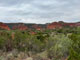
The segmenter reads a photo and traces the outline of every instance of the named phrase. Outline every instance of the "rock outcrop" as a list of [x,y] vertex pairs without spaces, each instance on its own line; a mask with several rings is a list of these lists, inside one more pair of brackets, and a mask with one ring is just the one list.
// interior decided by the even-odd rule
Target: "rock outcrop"
[[41,30],[41,27],[36,24],[32,26],[32,28],[37,30]]
[[0,29],[5,30],[10,30],[10,28],[5,24],[1,22],[0,23]]
[[19,24],[19,25],[16,26],[16,25],[12,27],[13,30],[17,30],[15,29],[22,30],[27,30],[29,28],[23,24]]
[[62,28],[62,24],[61,24],[57,22],[52,22],[54,23],[51,23],[47,25],[47,29],[51,29]]

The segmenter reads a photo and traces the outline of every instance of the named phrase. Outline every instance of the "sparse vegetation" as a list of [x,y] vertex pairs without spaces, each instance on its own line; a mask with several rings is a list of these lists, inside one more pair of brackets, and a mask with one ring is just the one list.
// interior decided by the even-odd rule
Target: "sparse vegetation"
[[80,27],[76,28],[65,28],[53,30],[52,30],[36,31],[35,29],[36,34],[30,34],[30,31],[26,30],[25,31],[15,30],[9,30],[11,31],[4,30],[0,30],[0,60],[67,60],[65,59],[70,60],[80,60],[80,32],[79,34],[80,30]]

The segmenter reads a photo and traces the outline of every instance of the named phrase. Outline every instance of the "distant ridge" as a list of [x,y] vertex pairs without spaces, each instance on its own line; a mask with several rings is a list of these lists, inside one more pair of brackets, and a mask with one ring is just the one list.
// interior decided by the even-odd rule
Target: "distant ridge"
[[34,29],[38,30],[45,29],[52,29],[61,28],[65,26],[74,27],[80,26],[80,22],[74,22],[70,23],[61,21],[57,22],[55,22],[43,24],[29,23],[20,23],[22,22],[18,23],[4,23],[0,22],[0,29],[12,30],[16,30],[17,29],[21,30]]

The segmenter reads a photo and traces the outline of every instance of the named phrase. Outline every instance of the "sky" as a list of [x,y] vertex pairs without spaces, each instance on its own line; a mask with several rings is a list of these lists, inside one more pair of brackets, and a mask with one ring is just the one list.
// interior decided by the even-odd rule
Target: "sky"
[[21,22],[24,23],[36,23],[41,24],[48,23],[56,21],[60,21],[71,22],[76,22],[80,21],[80,0],[0,0],[0,22],[11,23]]

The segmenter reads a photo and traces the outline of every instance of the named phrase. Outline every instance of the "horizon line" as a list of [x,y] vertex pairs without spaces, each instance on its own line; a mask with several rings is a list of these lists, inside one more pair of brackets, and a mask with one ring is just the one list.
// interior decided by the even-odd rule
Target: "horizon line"
[[70,23],[79,23],[80,21],[75,22],[71,22],[63,21],[56,21],[45,23],[31,23],[27,22],[29,23],[23,22],[1,22],[0,20],[0,23],[19,23],[30,24],[46,24],[55,22],[59,22]]

